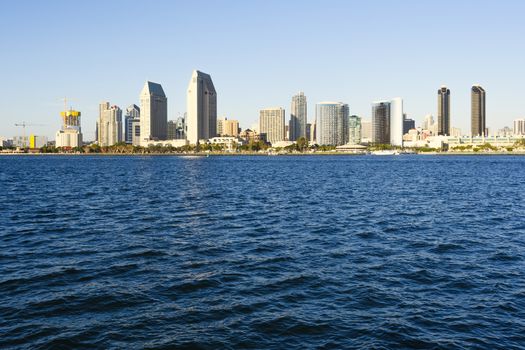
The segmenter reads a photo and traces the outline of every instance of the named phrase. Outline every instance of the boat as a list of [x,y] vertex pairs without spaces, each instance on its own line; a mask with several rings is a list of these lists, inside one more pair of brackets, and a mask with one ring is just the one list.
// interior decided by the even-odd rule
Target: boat
[[376,151],[372,151],[371,154],[374,155],[379,155],[383,156],[388,155],[399,155],[400,153],[399,151],[395,150],[378,150]]

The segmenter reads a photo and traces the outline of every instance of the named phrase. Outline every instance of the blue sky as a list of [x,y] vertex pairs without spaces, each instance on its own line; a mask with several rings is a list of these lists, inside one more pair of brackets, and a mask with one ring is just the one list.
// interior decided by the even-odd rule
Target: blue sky
[[444,83],[452,90],[452,125],[468,132],[470,125],[470,86],[478,82],[487,90],[487,125],[492,128],[500,128],[525,115],[522,82],[525,75],[525,26],[523,20],[525,1],[443,0],[437,2],[409,0],[333,1],[258,0],[246,1],[126,1],[120,0],[92,1],[37,1],[19,0],[3,2],[0,17],[1,70],[0,97],[0,136],[11,136],[23,133],[13,123],[24,121],[45,126],[28,127],[27,131],[52,137],[60,125],[61,98],[67,95],[72,106],[83,113],[82,125],[86,140],[93,140],[99,102],[106,100],[123,108],[139,101],[139,94],[146,79],[161,83],[168,97],[168,118],[174,119],[185,111],[185,93],[193,68],[211,74],[218,93],[218,114],[239,119],[243,128],[257,122],[259,108],[281,106],[289,112],[291,95],[303,90],[308,98],[309,120],[313,120],[315,102],[334,100],[349,103],[351,113],[370,118],[371,101],[399,96],[404,98],[405,112],[419,124],[425,114],[437,114],[437,89]]

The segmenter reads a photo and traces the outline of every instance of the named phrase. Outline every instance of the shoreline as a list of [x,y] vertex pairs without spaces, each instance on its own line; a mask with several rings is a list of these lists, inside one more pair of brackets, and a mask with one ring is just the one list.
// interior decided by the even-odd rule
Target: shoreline
[[[83,153],[0,153],[0,156],[50,156],[54,157],[73,156],[78,156],[113,157],[130,156],[134,157],[155,156],[163,156],[167,157],[171,156],[180,157],[214,157],[257,156],[263,157],[266,156],[270,157],[279,156],[289,157],[298,156],[366,156],[371,154],[365,154],[338,152],[319,152],[315,153],[293,153],[279,154],[257,153],[196,153],[192,154],[170,153]],[[428,152],[404,154],[398,156],[421,156],[507,156],[525,156],[525,151],[521,152],[481,152],[477,153],[473,152]],[[383,156],[371,155],[372,156],[381,158],[386,157],[399,157],[392,155],[387,155]]]

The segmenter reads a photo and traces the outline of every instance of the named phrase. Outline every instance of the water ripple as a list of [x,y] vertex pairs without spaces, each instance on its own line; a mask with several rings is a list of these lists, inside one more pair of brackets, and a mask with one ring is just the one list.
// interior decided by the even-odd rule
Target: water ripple
[[519,179],[525,178],[525,157],[305,157],[220,157],[198,158],[162,157],[0,157],[0,200],[3,204],[0,219],[0,348],[15,349],[123,348],[142,349],[285,349],[398,348],[431,349],[525,349],[525,227],[522,218],[525,208],[525,192]]

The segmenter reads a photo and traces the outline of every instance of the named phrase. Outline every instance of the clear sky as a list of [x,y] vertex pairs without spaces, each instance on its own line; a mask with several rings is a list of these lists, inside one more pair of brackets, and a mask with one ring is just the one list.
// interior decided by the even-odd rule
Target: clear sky
[[332,100],[349,103],[351,113],[370,119],[371,101],[399,96],[404,99],[405,112],[420,124],[425,114],[437,114],[437,89],[445,83],[451,90],[451,124],[467,133],[470,127],[470,86],[478,82],[487,90],[487,125],[493,129],[511,125],[513,119],[524,117],[525,27],[523,20],[525,1],[463,0],[422,1],[418,0],[311,0],[254,0],[152,1],[112,0],[98,1],[19,0],[3,2],[0,17],[1,70],[0,97],[0,136],[12,137],[23,132],[13,124],[23,121],[44,126],[28,127],[26,131],[51,137],[60,127],[59,113],[64,104],[59,100],[65,96],[71,99],[69,104],[83,113],[82,126],[85,140],[93,140],[99,102],[108,101],[124,109],[131,104],[139,104],[139,94],[146,80],[161,83],[168,97],[168,117],[173,120],[186,109],[186,90],[193,68],[211,74],[218,93],[218,115],[238,119],[243,129],[258,121],[258,110],[265,107],[282,106],[289,112],[292,95],[303,90],[308,98],[309,120],[315,119],[315,102]]

